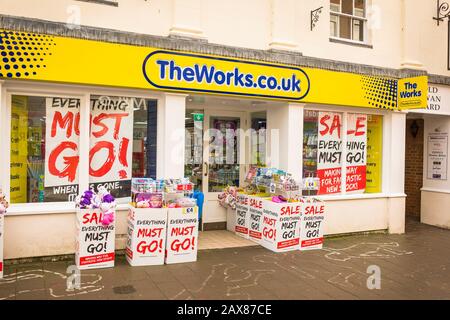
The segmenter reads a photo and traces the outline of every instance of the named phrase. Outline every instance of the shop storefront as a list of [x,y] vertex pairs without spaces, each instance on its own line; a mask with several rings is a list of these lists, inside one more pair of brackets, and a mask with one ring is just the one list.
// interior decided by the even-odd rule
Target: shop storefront
[[[287,170],[296,179],[318,179],[320,188],[306,193],[327,201],[327,222],[324,234],[334,234],[378,230],[400,233],[404,232],[405,195],[404,190],[405,129],[407,109],[425,108],[427,76],[397,79],[231,58],[15,31],[0,31],[1,42],[0,79],[0,147],[5,151],[0,160],[0,184],[11,204],[5,220],[5,258],[73,254],[75,246],[75,196],[89,187],[105,185],[117,199],[116,249],[125,249],[127,226],[126,218],[132,177],[179,178],[187,176],[205,196],[202,218],[203,229],[226,228],[226,210],[219,206],[217,195],[228,185],[242,185],[249,166],[255,164]],[[211,130],[231,134],[231,138],[219,140],[210,136]]]
[[428,104],[427,109],[411,110],[407,117],[407,136],[411,136],[407,141],[407,147],[415,151],[410,163],[411,168],[405,172],[406,177],[413,175],[417,176],[417,181],[406,185],[408,200],[411,204],[407,213],[420,217],[421,222],[445,228],[450,228],[450,214],[448,208],[450,197],[450,181],[448,176],[449,162],[448,154],[450,150],[448,139],[450,128],[450,87],[442,85],[430,84],[428,90]]

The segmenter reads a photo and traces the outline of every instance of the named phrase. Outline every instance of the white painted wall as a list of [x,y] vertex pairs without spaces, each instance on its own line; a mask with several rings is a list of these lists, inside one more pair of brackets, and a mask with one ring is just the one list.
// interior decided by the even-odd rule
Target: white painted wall
[[[424,150],[423,185],[421,195],[421,221],[424,223],[446,228],[450,228],[450,175],[448,174],[447,180],[436,180],[428,179],[427,173],[428,163],[428,158],[427,154],[428,146],[428,134],[437,130],[444,132],[450,133],[450,116],[442,115],[443,116],[432,115],[434,116],[426,115],[424,118]],[[450,171],[450,159],[447,157],[447,167]],[[446,153],[450,156],[450,142]]]
[[[119,6],[115,7],[71,0],[0,0],[0,13],[9,15],[42,19],[67,23],[79,22],[83,25],[161,36],[178,35],[205,39],[211,43],[258,49],[278,49],[298,51],[307,56],[393,68],[423,68],[431,73],[449,75],[447,68],[447,23],[441,23],[439,27],[432,18],[436,11],[436,1],[410,0],[368,0],[368,43],[372,48],[354,46],[349,44],[334,43],[329,41],[329,0],[227,0],[154,0],[150,1],[134,0],[119,0]],[[320,7],[324,7],[314,30],[310,31],[310,12]]]

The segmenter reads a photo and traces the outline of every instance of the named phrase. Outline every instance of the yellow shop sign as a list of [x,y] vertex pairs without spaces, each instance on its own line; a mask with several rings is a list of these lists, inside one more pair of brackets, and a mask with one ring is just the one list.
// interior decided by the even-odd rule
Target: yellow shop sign
[[288,66],[284,66],[258,62],[247,62],[229,58],[206,56],[202,55],[158,50],[149,54],[143,62],[143,74],[151,86],[161,89],[176,90],[187,90],[197,92],[253,96],[282,99],[300,100],[308,94],[310,85],[308,76],[302,69]]
[[[169,91],[179,92],[227,95],[242,97],[271,99],[298,102],[365,107],[396,110],[402,108],[426,108],[426,97],[423,93],[419,98],[417,91],[426,90],[427,77],[419,77],[414,83],[386,77],[372,76],[279,64],[209,55],[165,50],[149,47],[118,44],[113,43],[6,30],[0,30],[0,78],[13,79],[25,79],[55,82]],[[399,89],[402,99],[398,96]]]

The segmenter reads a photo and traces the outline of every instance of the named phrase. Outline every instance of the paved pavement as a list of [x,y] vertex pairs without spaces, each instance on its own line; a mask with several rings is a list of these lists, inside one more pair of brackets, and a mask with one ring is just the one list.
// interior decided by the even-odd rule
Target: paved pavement
[[[450,231],[428,226],[409,220],[407,224],[407,233],[403,235],[371,234],[327,239],[323,250],[277,254],[257,246],[199,251],[197,263],[142,267],[130,267],[123,257],[116,257],[116,268],[82,271],[81,288],[73,291],[66,289],[67,274],[66,269],[72,262],[48,262],[7,266],[4,279],[0,281],[0,299],[184,299],[381,299],[450,299]],[[369,266],[379,266],[381,273],[381,289],[367,289],[367,280],[373,273],[366,273]]]

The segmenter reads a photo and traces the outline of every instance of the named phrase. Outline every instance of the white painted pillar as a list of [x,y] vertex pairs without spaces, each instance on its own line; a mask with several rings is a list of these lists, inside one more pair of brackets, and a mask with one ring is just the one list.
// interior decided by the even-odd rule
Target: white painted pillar
[[271,39],[269,45],[269,49],[287,50],[291,50],[297,47],[297,44],[295,40],[295,35],[298,30],[295,25],[296,17],[296,0],[271,0]]
[[173,18],[172,25],[170,29],[170,35],[174,35],[187,37],[204,38],[202,26],[202,0],[172,0],[173,6]]
[[268,139],[267,148],[267,152],[268,166],[282,169],[293,175],[293,179],[300,180],[302,176],[302,148],[303,126],[303,104],[290,103],[285,105],[268,108],[267,113],[267,135]]
[[418,21],[417,9],[423,2],[423,0],[402,0],[401,4],[402,6],[402,51],[401,68],[424,70],[423,62],[421,60],[421,48],[420,37],[421,31],[424,21]]
[[184,177],[185,145],[185,129],[186,95],[182,94],[165,93],[162,98],[158,99],[157,112],[157,178],[163,178],[172,179]]
[[385,126],[383,145],[384,143],[384,150],[383,165],[386,166],[384,172],[384,181],[383,185],[389,197],[388,204],[388,227],[389,233],[399,234],[405,232],[405,195],[404,191],[405,173],[405,147],[406,113],[402,112],[390,112],[385,118],[386,123]]

